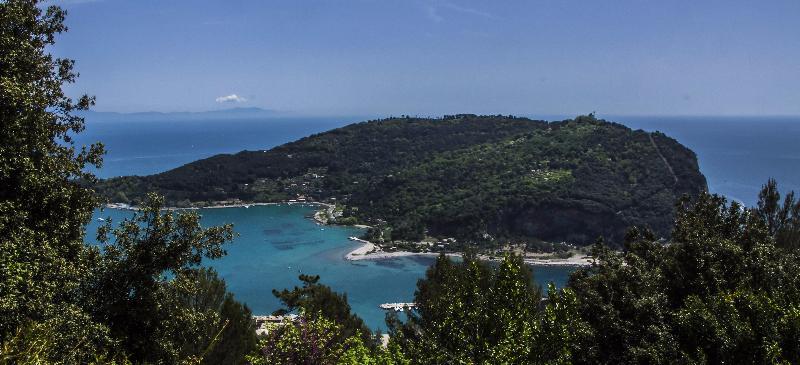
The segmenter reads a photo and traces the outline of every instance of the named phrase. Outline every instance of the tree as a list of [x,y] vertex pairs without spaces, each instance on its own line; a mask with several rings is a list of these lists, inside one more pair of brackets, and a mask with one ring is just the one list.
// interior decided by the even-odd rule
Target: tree
[[794,190],[786,194],[782,205],[780,201],[780,193],[777,186],[777,182],[773,179],[769,179],[760,192],[756,212],[766,223],[768,232],[775,237],[776,243],[779,247],[791,248],[795,249],[800,248],[800,200],[795,201],[795,195]]
[[179,358],[200,357],[202,364],[245,364],[245,356],[255,351],[257,343],[256,328],[250,309],[245,305],[236,301],[233,295],[227,291],[225,283],[213,269],[204,268],[185,273],[167,283],[164,288],[168,298],[167,302],[177,308],[171,314],[172,318],[166,323],[171,326],[172,338],[166,339],[176,342],[179,349]]
[[253,319],[251,310],[245,305],[235,300],[234,296],[230,293],[226,293],[225,298],[220,309],[220,316],[225,321],[226,325],[221,335],[221,339],[204,358],[204,364],[242,364],[245,356],[255,351],[257,344],[257,339],[255,333],[255,324]]
[[107,334],[102,327],[92,321],[77,299],[81,281],[88,274],[87,254],[83,242],[84,228],[98,202],[92,191],[82,186],[81,181],[94,182],[94,176],[83,169],[88,165],[101,166],[102,144],[79,148],[74,145],[70,134],[80,132],[84,127],[84,120],[73,113],[77,110],[86,110],[95,100],[85,95],[75,100],[66,96],[62,87],[75,81],[77,73],[73,72],[73,60],[56,59],[46,51],[55,41],[56,35],[67,30],[64,22],[65,12],[56,6],[44,8],[35,0],[10,0],[0,2],[0,151],[0,342],[5,342],[21,328],[47,326],[54,335],[52,348],[70,349],[70,354],[80,354],[82,349],[90,349],[108,342]]
[[287,320],[279,326],[268,333],[265,338],[261,340],[257,354],[247,357],[251,364],[258,365],[298,365],[303,364],[336,365],[404,365],[408,363],[395,345],[385,349],[375,349],[365,344],[359,334],[347,337],[343,340],[339,339],[344,328],[335,322],[324,317],[320,312],[313,316],[300,315],[296,320]]
[[581,320],[578,310],[577,298],[574,291],[569,288],[557,290],[551,282],[548,286],[548,293],[545,306],[537,315],[537,326],[533,341],[528,345],[532,348],[527,350],[530,354],[530,363],[545,364],[572,364],[574,358],[585,349],[579,346],[590,333],[590,328]]
[[[199,215],[194,212],[161,212],[163,198],[151,194],[140,210],[113,229],[110,219],[99,231],[98,240],[103,248],[93,275],[89,280],[86,297],[95,319],[109,327],[114,338],[119,339],[133,362],[175,362],[185,354],[180,350],[189,347],[189,354],[197,351],[208,342],[208,332],[219,332],[223,327],[218,323],[220,308],[214,301],[219,301],[225,297],[224,284],[199,268],[203,259],[214,259],[225,255],[222,245],[233,238],[232,225],[207,228],[201,228]],[[194,326],[200,326],[191,331],[200,335],[200,340],[186,344],[178,333]],[[215,328],[203,328],[204,324],[214,323]]]
[[473,255],[467,254],[461,263],[455,263],[442,254],[420,281],[415,295],[416,309],[410,312],[404,324],[393,314],[387,319],[393,343],[400,347],[409,362],[417,364],[466,363],[476,364],[565,363],[569,361],[578,336],[585,332],[579,326],[575,296],[570,290],[558,291],[553,286],[549,287],[547,304],[542,306],[540,291],[533,283],[530,270],[518,256],[508,255],[496,266],[480,261]]
[[341,342],[348,338],[356,335],[361,336],[363,342],[372,348],[376,347],[375,342],[369,329],[364,323],[362,319],[352,313],[346,295],[334,292],[328,287],[319,283],[320,276],[300,275],[299,279],[303,282],[303,287],[295,287],[290,291],[286,289],[282,291],[273,290],[273,294],[287,307],[275,312],[280,315],[299,310],[310,319],[315,319],[318,314],[333,321],[341,327],[341,332],[337,334],[337,340]]
[[[85,95],[74,101],[61,88],[77,79],[72,60],[53,58],[47,51],[58,34],[67,30],[64,21],[66,13],[56,5],[45,8],[34,0],[0,1],[0,214],[0,339],[4,354],[3,361],[10,359],[67,363],[87,363],[104,359],[124,359],[129,352],[135,361],[152,360],[174,362],[175,356],[189,357],[182,350],[193,349],[209,335],[201,331],[184,338],[169,337],[170,330],[193,328],[185,325],[202,318],[227,320],[228,335],[244,333],[249,312],[226,294],[220,308],[194,308],[185,301],[188,289],[203,288],[197,268],[202,258],[214,258],[224,254],[219,245],[233,238],[230,226],[201,229],[197,214],[160,214],[161,200],[153,197],[134,220],[124,222],[103,252],[84,244],[85,226],[101,201],[86,186],[95,184],[96,179],[85,167],[102,165],[103,145],[75,146],[72,137],[84,129],[84,121],[74,111],[87,110],[95,100]],[[213,292],[193,291],[193,295],[222,295],[225,285]],[[166,274],[176,279],[168,282]]]
[[[798,311],[800,307],[800,270],[797,252],[777,247],[769,217],[757,210],[748,210],[719,196],[702,194],[693,201],[684,198],[679,204],[672,237],[668,245],[657,242],[647,230],[632,229],[627,236],[624,252],[614,252],[600,245],[594,247],[595,265],[571,275],[569,286],[576,293],[581,321],[588,330],[580,340],[580,352],[573,352],[574,363],[795,363],[799,362]],[[773,195],[768,191],[761,195]]]

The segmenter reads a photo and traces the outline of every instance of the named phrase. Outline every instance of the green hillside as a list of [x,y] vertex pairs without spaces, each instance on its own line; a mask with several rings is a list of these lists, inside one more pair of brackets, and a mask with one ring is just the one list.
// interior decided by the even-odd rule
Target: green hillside
[[683,194],[694,194],[706,189],[705,179],[699,171],[695,153],[663,134],[638,131],[589,116],[553,123],[512,117],[459,115],[436,119],[396,118],[360,123],[311,136],[265,151],[245,151],[231,155],[219,155],[152,176],[115,178],[101,182],[97,189],[114,202],[138,204],[149,190],[164,194],[170,206],[204,206],[226,201],[262,202],[304,199],[337,203],[344,209],[338,222],[360,222],[380,227],[383,240],[417,240],[426,236],[451,237],[470,243],[554,241],[587,244],[601,235],[611,242],[620,242],[627,226],[650,226],[658,235],[669,236],[675,200]]

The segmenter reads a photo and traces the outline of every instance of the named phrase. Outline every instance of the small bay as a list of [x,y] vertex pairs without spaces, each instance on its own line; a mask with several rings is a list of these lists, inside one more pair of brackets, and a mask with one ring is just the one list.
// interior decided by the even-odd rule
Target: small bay
[[[415,256],[378,260],[348,261],[344,259],[345,254],[358,246],[347,237],[361,235],[362,229],[339,226],[321,226],[308,218],[317,208],[311,205],[280,205],[203,209],[199,210],[204,226],[232,223],[239,236],[225,247],[228,254],[219,260],[209,261],[208,265],[217,270],[237,299],[247,304],[255,314],[268,314],[280,307],[280,303],[272,293],[272,289],[290,288],[301,284],[297,277],[301,274],[321,275],[321,282],[338,292],[345,293],[354,312],[363,318],[371,328],[385,330],[384,320],[385,312],[377,306],[383,302],[412,302],[417,280],[422,277],[434,258]],[[558,286],[564,285],[572,267],[538,267],[534,268],[535,280],[543,286],[552,281]],[[134,213],[128,210],[106,209],[97,212],[89,225],[87,237],[93,237],[98,226],[103,223],[97,218],[110,219],[117,223]]]
[[[271,293],[272,289],[290,288],[301,283],[297,278],[300,273],[320,275],[322,283],[346,294],[353,310],[373,328],[384,328],[384,312],[377,307],[379,303],[412,300],[417,281],[433,261],[431,257],[409,257],[377,261],[346,262],[343,255],[358,246],[346,237],[360,234],[361,230],[351,227],[319,226],[306,217],[314,212],[315,207],[298,205],[270,205],[244,208],[204,209],[199,211],[205,226],[232,223],[240,236],[227,246],[228,256],[208,263],[219,272],[238,299],[246,303],[257,314],[267,314],[279,308],[280,304]],[[95,172],[102,178],[124,175],[143,175],[161,172],[195,160],[219,153],[233,153],[245,149],[266,149],[309,135],[369,118],[277,118],[261,120],[212,120],[174,121],[165,115],[164,120],[142,121],[111,121],[95,116],[88,118],[86,133],[78,135],[78,145],[101,141],[105,143],[109,151],[103,168]],[[640,117],[623,116],[607,118],[635,128],[664,131],[696,152],[702,171],[708,179],[710,190],[751,205],[755,203],[760,186],[770,177],[777,178],[783,190],[800,190],[800,170],[795,168],[799,159],[794,142],[800,137],[800,122],[792,117]],[[535,267],[535,280],[543,285],[551,281],[562,286],[573,267]],[[86,236],[92,238],[101,218],[110,216],[116,221],[131,215],[131,211],[108,209],[96,213]]]

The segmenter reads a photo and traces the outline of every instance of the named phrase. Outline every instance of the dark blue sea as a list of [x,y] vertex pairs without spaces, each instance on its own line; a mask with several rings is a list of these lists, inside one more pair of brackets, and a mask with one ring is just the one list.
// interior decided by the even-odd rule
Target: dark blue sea
[[[290,288],[299,284],[297,277],[300,273],[321,275],[322,282],[347,295],[354,311],[373,328],[383,328],[384,312],[377,307],[380,303],[412,300],[416,282],[431,262],[431,258],[403,258],[379,261],[349,262],[343,259],[346,252],[357,246],[346,238],[360,232],[354,228],[318,226],[306,217],[313,212],[313,207],[280,205],[243,208],[209,209],[201,210],[205,226],[232,222],[240,236],[227,247],[228,256],[210,263],[225,279],[231,291],[257,314],[267,314],[279,308],[279,303],[271,293],[272,289]],[[76,139],[80,143],[102,141],[108,150],[104,166],[97,171],[98,176],[143,175],[162,172],[189,162],[221,153],[233,153],[246,149],[253,150],[266,149],[303,137],[370,118],[290,118],[203,120],[172,120],[166,115],[161,119],[126,121],[122,117],[104,121],[101,117],[88,117],[86,131]],[[698,153],[701,169],[708,179],[710,190],[749,205],[754,204],[761,185],[773,176],[784,189],[800,190],[800,118],[688,117],[605,117],[611,120],[639,129],[662,131]],[[563,286],[571,269],[563,267],[535,267],[534,272],[537,281],[543,285],[551,281]],[[111,217],[117,221],[131,212],[107,209],[96,214],[96,218]],[[96,220],[87,228],[92,232],[100,222]]]

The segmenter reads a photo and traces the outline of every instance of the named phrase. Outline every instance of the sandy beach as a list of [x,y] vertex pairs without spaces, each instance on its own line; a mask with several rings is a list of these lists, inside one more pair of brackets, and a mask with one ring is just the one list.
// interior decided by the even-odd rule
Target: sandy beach
[[594,259],[593,257],[584,255],[582,256],[577,255],[566,259],[550,258],[543,259],[533,258],[524,258],[523,261],[529,265],[542,266],[573,266],[578,267],[591,266]]
[[[412,256],[423,256],[436,257],[440,253],[430,252],[421,253],[404,251],[388,252],[380,251],[379,247],[373,243],[365,240],[354,237],[350,237],[351,240],[362,244],[358,247],[345,255],[345,259],[350,261],[369,260],[378,260]],[[522,259],[526,264],[538,266],[573,266],[577,267],[588,266],[592,264],[593,258],[589,256],[574,256],[566,259],[552,258],[535,258],[527,257]],[[481,260],[494,261],[499,261],[499,258],[492,258],[486,255],[477,255]],[[445,253],[450,257],[460,257],[461,253]]]
[[354,261],[367,259],[377,253],[369,254],[377,248],[377,246],[370,242],[365,240],[353,237],[350,237],[350,240],[357,242],[362,245],[351,251],[344,256],[348,260]]
[[[369,260],[378,260],[414,256],[421,256],[436,257],[440,253],[432,252],[412,252],[406,251],[384,252],[378,246],[371,242],[355,237],[349,239],[362,244],[346,254],[345,259],[350,261]],[[238,208],[247,208],[251,206],[288,205],[305,205],[322,206],[328,209],[315,212],[313,218],[319,224],[328,224],[327,220],[322,219],[321,214],[335,205],[327,203],[312,201],[304,201],[302,202],[280,202],[224,204],[199,207],[180,208],[174,207],[168,207],[163,210],[184,210],[207,209]],[[590,266],[593,260],[591,256],[577,255],[566,259],[552,258],[524,257],[523,261],[528,264],[539,266]],[[138,210],[139,208],[125,204],[117,203],[108,203],[105,207],[117,209]],[[479,259],[498,262],[499,258],[492,258],[487,255],[478,255]],[[460,257],[461,253],[445,253],[450,257]],[[354,225],[355,227],[365,229],[371,227],[366,225]]]

